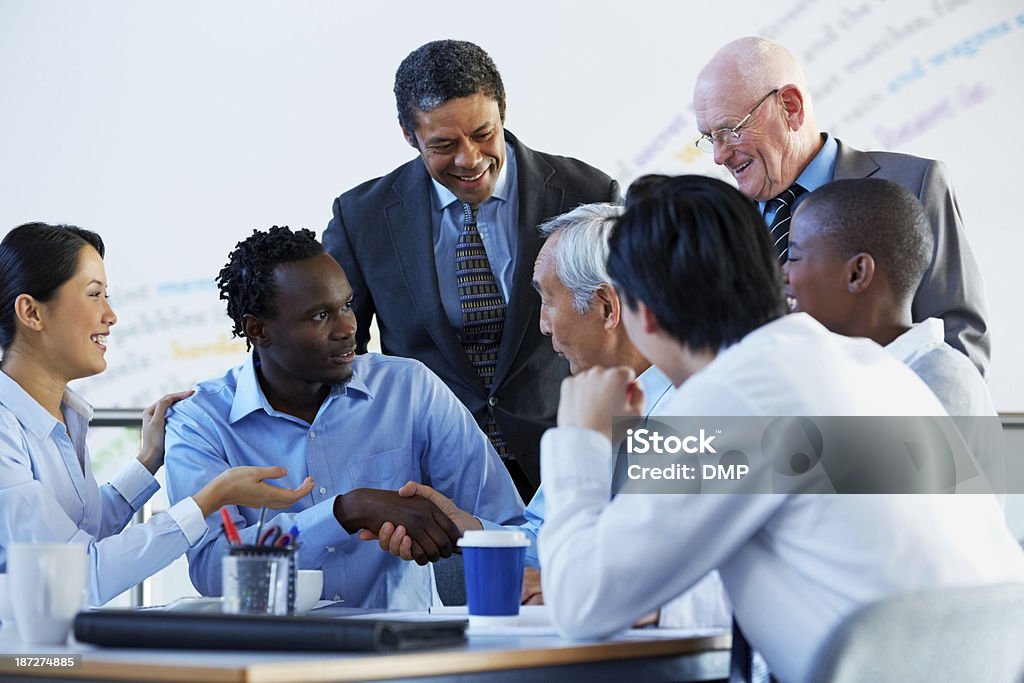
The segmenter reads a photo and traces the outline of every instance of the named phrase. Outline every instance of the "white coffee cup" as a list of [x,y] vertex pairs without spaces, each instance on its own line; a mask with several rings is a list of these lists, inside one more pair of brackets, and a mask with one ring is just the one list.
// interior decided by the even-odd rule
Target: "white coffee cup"
[[8,587],[19,637],[23,643],[32,645],[64,644],[67,640],[72,619],[83,607],[87,573],[87,559],[86,546],[79,544],[54,544],[12,543],[6,548],[7,556]]
[[13,606],[11,602],[7,576],[6,574],[0,574],[0,623],[0,628],[5,629],[12,629],[14,626],[14,619]]
[[320,600],[323,588],[323,571],[316,569],[298,570],[295,603],[295,613],[300,614],[310,612],[316,604]]

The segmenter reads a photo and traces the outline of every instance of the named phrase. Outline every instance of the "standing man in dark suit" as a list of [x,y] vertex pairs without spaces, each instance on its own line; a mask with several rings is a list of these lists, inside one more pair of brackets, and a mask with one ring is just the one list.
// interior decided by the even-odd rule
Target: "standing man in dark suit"
[[583,203],[620,201],[618,182],[578,160],[532,151],[504,129],[505,93],[500,74],[489,56],[473,43],[445,40],[425,44],[406,57],[397,70],[394,88],[400,125],[407,141],[421,155],[380,178],[362,184],[337,197],[324,238],[325,247],[343,265],[354,291],[353,307],[358,318],[357,351],[366,352],[371,318],[376,315],[384,353],[419,359],[435,372],[473,413],[503,459],[524,500],[528,501],[539,482],[539,439],[544,430],[554,425],[560,383],[569,368],[539,331],[537,298],[531,288],[532,268],[542,242],[536,226]]
[[990,360],[991,342],[987,324],[987,310],[981,275],[967,241],[954,192],[944,165],[939,161],[895,153],[857,150],[820,131],[815,121],[805,75],[793,55],[780,44],[757,36],[735,40],[718,51],[698,76],[694,92],[695,115],[701,135],[697,147],[714,155],[715,162],[729,169],[744,194],[760,203],[782,263],[788,258],[788,219],[791,204],[804,192],[810,192],[833,180],[871,177],[892,180],[912,192],[924,206],[932,228],[934,245],[931,262],[911,302],[914,323],[933,317],[943,319],[946,342],[967,355],[984,377]]

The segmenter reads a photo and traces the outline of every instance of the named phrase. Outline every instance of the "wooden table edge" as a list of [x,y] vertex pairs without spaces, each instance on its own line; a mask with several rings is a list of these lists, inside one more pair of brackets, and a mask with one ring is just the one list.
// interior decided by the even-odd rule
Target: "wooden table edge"
[[483,649],[461,650],[444,649],[392,654],[386,657],[328,658],[309,660],[252,663],[235,666],[184,666],[117,661],[101,661],[103,650],[91,650],[79,669],[26,670],[0,665],[0,675],[40,676],[145,681],[182,681],[210,683],[283,683],[290,681],[339,681],[384,680],[391,678],[473,673],[657,657],[679,656],[728,649],[731,644],[729,634],[689,638],[656,638],[649,640],[635,639],[573,643],[553,648]]

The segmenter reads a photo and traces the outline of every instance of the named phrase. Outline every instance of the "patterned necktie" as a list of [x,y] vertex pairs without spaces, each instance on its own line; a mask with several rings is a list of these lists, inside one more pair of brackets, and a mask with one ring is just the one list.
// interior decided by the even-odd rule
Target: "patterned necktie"
[[[506,305],[491,268],[482,239],[477,229],[476,210],[467,203],[462,203],[464,215],[464,226],[455,249],[457,286],[462,314],[462,331],[460,337],[468,359],[480,376],[485,389],[490,390],[497,362],[497,355],[505,317]],[[508,446],[492,414],[488,414],[483,430],[500,456],[504,458],[510,457]]]
[[788,259],[789,236],[792,207],[798,197],[807,190],[798,184],[794,184],[779,195],[765,203],[765,215],[774,207],[777,207],[769,228],[771,239],[776,249],[780,264],[784,264]]

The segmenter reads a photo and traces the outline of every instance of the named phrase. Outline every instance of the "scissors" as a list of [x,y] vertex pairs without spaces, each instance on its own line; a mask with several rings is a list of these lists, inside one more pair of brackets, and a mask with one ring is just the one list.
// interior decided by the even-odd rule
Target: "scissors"
[[277,525],[266,530],[259,539],[258,544],[260,546],[273,546],[277,542],[279,542],[281,535],[281,529]]
[[272,544],[276,547],[289,547],[292,543],[292,537],[288,534],[280,534],[276,539],[276,541]]

